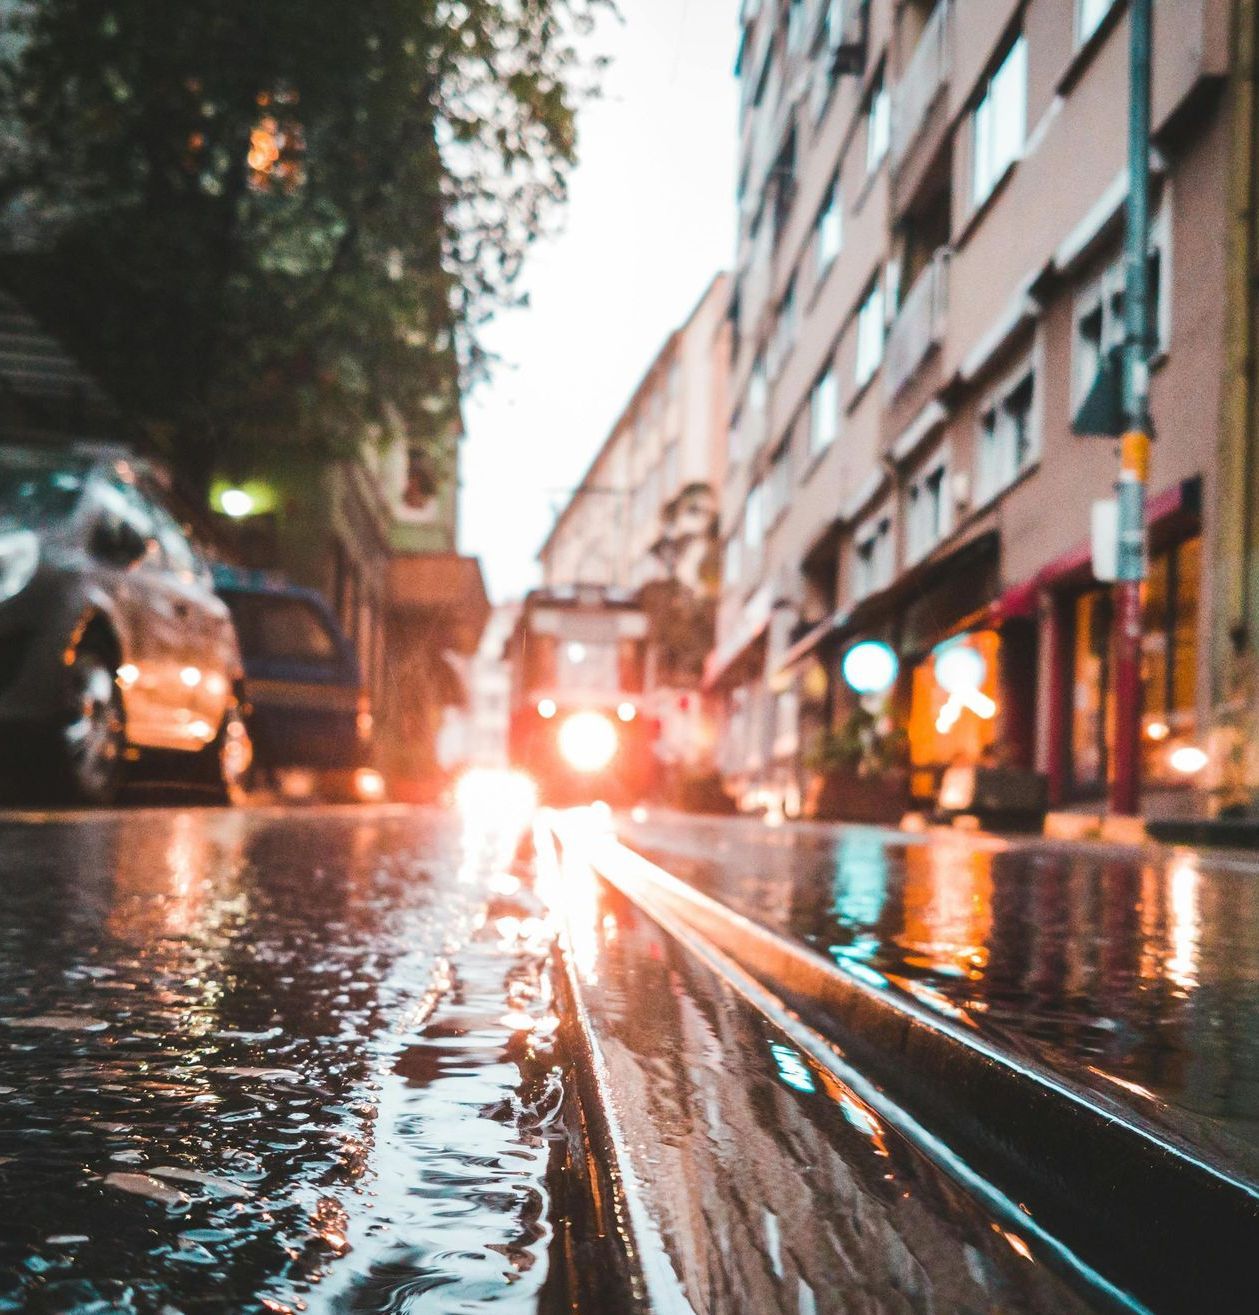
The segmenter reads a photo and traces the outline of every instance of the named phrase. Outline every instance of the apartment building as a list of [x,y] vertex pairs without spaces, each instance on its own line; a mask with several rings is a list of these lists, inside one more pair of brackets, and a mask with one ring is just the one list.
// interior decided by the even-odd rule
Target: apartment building
[[[1126,192],[1127,4],[1110,0],[747,0],[742,10],[739,247],[732,289],[732,408],[721,510],[725,577],[706,683],[724,702],[722,769],[735,787],[800,803],[810,741],[843,721],[857,699],[840,678],[841,657],[860,638],[885,640],[901,662],[889,710],[909,737],[914,792],[927,798],[946,763],[987,753],[1045,772],[1057,803],[1102,794],[1111,757],[1111,594],[1090,572],[1090,507],[1110,494],[1117,464],[1113,442],[1073,436],[1070,423],[1106,351],[1122,339],[1122,238]],[[1145,593],[1145,779],[1150,792],[1183,787],[1173,750],[1204,737],[1210,713],[1211,590],[1214,470],[1224,400],[1226,247],[1230,169],[1229,11],[1227,0],[1157,0],[1153,72],[1154,216],[1149,253],[1157,330],[1151,389],[1156,435],[1149,489],[1150,577]],[[979,697],[960,707],[937,677],[936,660],[954,646],[970,648]]]
[[562,507],[539,554],[547,588],[584,584],[636,591],[651,580],[676,577],[697,589],[725,451],[729,349],[728,275],[716,275],[683,326],[671,334],[643,376],[581,480]]

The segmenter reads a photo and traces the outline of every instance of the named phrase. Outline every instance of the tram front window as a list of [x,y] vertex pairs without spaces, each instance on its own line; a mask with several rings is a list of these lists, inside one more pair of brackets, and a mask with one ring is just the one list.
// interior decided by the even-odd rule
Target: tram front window
[[603,692],[618,689],[618,651],[615,643],[595,643],[583,641],[569,641],[560,645],[558,655],[557,685],[567,692]]

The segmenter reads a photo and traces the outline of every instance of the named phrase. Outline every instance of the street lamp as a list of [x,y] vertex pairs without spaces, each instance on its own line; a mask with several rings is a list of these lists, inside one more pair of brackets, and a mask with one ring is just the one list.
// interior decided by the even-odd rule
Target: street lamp
[[246,490],[234,487],[223,490],[219,496],[219,505],[224,514],[234,519],[239,519],[249,516],[254,510],[256,505],[255,498]]

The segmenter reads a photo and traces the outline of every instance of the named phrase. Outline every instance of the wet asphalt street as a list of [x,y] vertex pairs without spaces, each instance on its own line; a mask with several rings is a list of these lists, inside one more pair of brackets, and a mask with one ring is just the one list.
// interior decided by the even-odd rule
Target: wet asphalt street
[[549,1054],[556,1023],[548,1005],[544,941],[514,903],[499,842],[439,815],[389,810],[142,810],[0,824],[0,1310],[59,1312],[329,1311],[532,1310],[547,1269],[546,1124],[559,1100]]
[[[1127,1308],[1103,1279],[1064,1264],[1021,1201],[997,1208],[920,1135],[908,1133],[857,1072],[849,1080],[697,945],[672,934],[589,870],[579,843],[541,852],[536,873],[513,856],[517,830],[496,806],[480,817],[394,807],[224,810],[181,807],[0,820],[0,1309],[47,1313],[553,1311],[560,1254],[592,1264],[571,1181],[557,1190],[558,1148],[579,1124],[615,1187],[602,1231],[628,1236],[643,1279],[620,1305],[583,1305],[582,1310],[815,1315],[819,1312],[1067,1312]],[[623,836],[670,871],[850,970],[1134,1103],[1242,1162],[1259,1140],[1259,888],[1247,862],[803,827],[655,816],[620,823]],[[567,958],[549,955],[557,930]]]

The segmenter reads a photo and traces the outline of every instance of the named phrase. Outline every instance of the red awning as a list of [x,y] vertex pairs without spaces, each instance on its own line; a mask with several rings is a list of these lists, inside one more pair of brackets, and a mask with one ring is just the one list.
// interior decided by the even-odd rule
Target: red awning
[[[1156,534],[1161,530],[1174,524],[1177,518],[1197,518],[1200,513],[1200,480],[1194,479],[1182,481],[1148,500],[1146,507],[1146,524],[1151,533]],[[1077,544],[1042,568],[1021,587],[1035,591],[1065,583],[1089,574],[1092,560],[1091,543],[1087,540]]]

